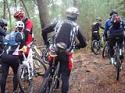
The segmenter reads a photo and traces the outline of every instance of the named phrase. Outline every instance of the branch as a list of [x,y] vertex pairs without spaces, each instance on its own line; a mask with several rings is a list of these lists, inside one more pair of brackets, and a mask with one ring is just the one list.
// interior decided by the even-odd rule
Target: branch
[[28,17],[30,18],[28,11],[25,4],[23,0],[20,0],[22,3],[24,7]]

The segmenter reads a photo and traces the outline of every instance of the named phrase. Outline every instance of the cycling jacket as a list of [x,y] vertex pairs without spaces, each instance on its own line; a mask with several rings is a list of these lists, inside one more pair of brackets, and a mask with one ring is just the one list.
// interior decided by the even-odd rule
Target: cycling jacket
[[33,37],[32,36],[32,32],[33,24],[31,20],[27,18],[26,17],[23,21],[25,26],[24,30],[24,34],[25,40],[24,38],[25,45],[29,46],[31,44]]
[[[105,28],[101,26],[103,25],[99,24],[101,23],[95,22],[92,24],[92,33],[94,31],[99,31],[100,28],[104,29]],[[98,33],[99,33],[100,32],[98,32]]]
[[74,21],[70,20],[65,20],[63,21],[59,21],[43,29],[42,33],[43,39],[45,44],[48,44],[47,39],[47,34],[51,32],[55,31],[54,40],[54,44],[58,43],[59,42],[63,42],[68,46],[67,49],[69,51],[70,51],[74,48],[75,44],[75,38],[76,36],[79,41],[79,47],[83,48],[84,47],[86,46],[86,42],[85,38],[81,33],[79,27]]

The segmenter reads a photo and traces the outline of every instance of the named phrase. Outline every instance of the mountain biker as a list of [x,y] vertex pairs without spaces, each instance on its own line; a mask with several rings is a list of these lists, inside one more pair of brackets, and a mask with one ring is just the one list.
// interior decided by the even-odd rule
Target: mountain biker
[[94,40],[98,40],[99,41],[100,40],[100,36],[99,31],[101,29],[99,28],[104,29],[104,27],[102,27],[102,19],[99,17],[97,17],[96,20],[97,21],[92,24],[92,30],[91,28],[92,32],[92,42]]
[[16,24],[15,28],[16,27],[15,31],[13,31],[5,36],[4,43],[5,45],[4,52],[1,58],[2,62],[1,65],[2,65],[1,69],[2,67],[2,76],[0,81],[1,93],[7,93],[5,92],[6,88],[5,90],[7,76],[9,71],[9,67],[11,67],[13,71],[14,75],[13,80],[13,93],[18,93],[16,92],[18,85],[17,74],[19,63],[19,48],[23,41],[23,35],[24,23],[22,21],[18,21],[17,20]]
[[[114,47],[116,42],[118,42],[118,43],[120,50],[120,58],[123,59],[123,55],[122,51],[123,47],[124,33],[123,35],[124,27],[124,23],[121,18],[118,14],[119,13],[114,10],[112,10],[110,14],[110,18],[106,21],[105,26],[104,35],[106,40],[108,40],[109,49],[109,53],[111,58],[110,61],[113,65],[114,61],[114,56],[113,58],[114,54],[114,50],[113,47]],[[117,40],[116,37],[120,38]]]
[[[53,38],[54,38],[53,40],[53,44],[54,45],[50,46],[50,50],[56,51],[58,55],[58,60],[60,63],[60,71],[62,82],[62,90],[61,88],[62,93],[68,93],[69,85],[69,80],[70,74],[72,67],[72,53],[74,46],[75,42],[75,38],[76,36],[79,41],[79,44],[76,45],[78,49],[79,48],[84,48],[86,45],[86,41],[84,37],[81,33],[79,27],[75,21],[76,21],[79,14],[79,10],[77,8],[73,7],[69,7],[66,11],[67,19],[66,19],[62,21],[60,21],[60,20],[43,29],[42,31],[43,41],[44,39],[44,44],[47,46],[49,46],[49,42],[47,40],[48,33],[56,31],[55,32],[55,34]],[[68,51],[63,53],[58,53],[59,52],[55,49],[59,47],[58,43],[59,44],[61,45],[59,46],[65,47],[65,51]],[[50,60],[50,68],[52,63]],[[45,76],[46,78],[46,75]]]
[[30,47],[31,44],[33,39],[32,34],[33,24],[31,20],[31,19],[25,17],[25,14],[23,10],[19,10],[14,13],[14,18],[18,21],[23,21],[24,25],[24,32],[23,30],[24,34],[24,38],[25,36],[24,40],[24,44],[27,48],[27,52],[24,54],[28,55]]

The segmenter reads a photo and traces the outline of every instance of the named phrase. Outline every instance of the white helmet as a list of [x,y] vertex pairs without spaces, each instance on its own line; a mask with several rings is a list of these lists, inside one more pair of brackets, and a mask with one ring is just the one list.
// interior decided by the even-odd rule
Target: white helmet
[[24,29],[24,23],[21,21],[17,21],[15,25],[16,28],[20,28]]
[[67,17],[74,18],[78,19],[77,18],[78,14],[79,16],[79,10],[75,7],[68,7],[70,8],[66,9]]

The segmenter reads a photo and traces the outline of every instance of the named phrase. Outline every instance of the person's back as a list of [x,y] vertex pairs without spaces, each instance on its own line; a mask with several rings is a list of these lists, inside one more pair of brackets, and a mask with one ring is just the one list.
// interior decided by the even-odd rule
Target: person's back
[[74,45],[75,38],[78,33],[78,25],[74,22],[70,20],[65,20],[61,22],[60,23],[60,24],[55,27],[55,29],[58,28],[57,30],[57,34],[55,35],[55,39],[54,43],[56,44],[61,42],[65,43],[67,47],[67,51],[69,51],[69,53],[72,49]]
[[99,31],[100,25],[98,22],[94,22],[92,25],[92,31]]
[[[60,63],[60,71],[62,82],[62,87],[61,91],[63,91],[60,93],[68,93],[69,85],[69,81],[70,73],[72,69],[72,51],[75,45],[75,38],[77,38],[79,42],[79,44],[77,44],[77,48],[84,48],[86,45],[86,40],[82,34],[81,33],[79,27],[75,22],[76,21],[79,14],[79,13],[78,9],[74,7],[71,7],[66,10],[67,18],[68,19],[61,21],[55,23],[57,24],[53,24],[48,27],[44,29],[43,30],[42,34],[44,42],[47,46],[49,45],[47,41],[47,34],[54,31],[56,32],[54,36],[54,40],[53,45],[49,47],[51,52],[51,50],[56,52],[58,56],[57,55],[58,59],[57,61],[61,62]],[[61,48],[65,49],[65,52],[61,52],[60,54],[59,50],[60,48],[63,49]],[[50,66],[51,69],[51,64],[52,64],[51,60],[49,60],[50,62],[49,66]]]
[[122,20],[116,11],[112,10],[110,14],[110,18],[106,21],[105,26],[104,35],[106,40],[108,40],[109,50],[109,55],[110,53],[111,60],[110,60],[113,65],[114,63],[114,48],[113,48],[115,45],[117,41],[118,43],[118,45],[120,49],[120,54],[119,54],[121,59],[123,59],[123,50],[122,52],[123,47],[124,33],[124,24]]
[[92,41],[95,40],[100,40],[100,33],[99,32],[100,28],[103,29],[105,28],[103,27],[102,26],[102,20],[99,16],[97,19],[96,17],[96,22],[93,23],[91,27],[92,37]]

